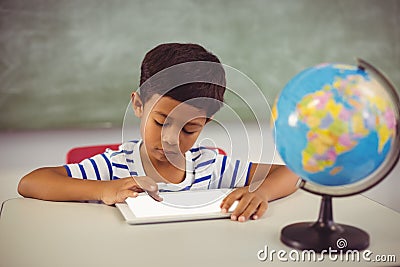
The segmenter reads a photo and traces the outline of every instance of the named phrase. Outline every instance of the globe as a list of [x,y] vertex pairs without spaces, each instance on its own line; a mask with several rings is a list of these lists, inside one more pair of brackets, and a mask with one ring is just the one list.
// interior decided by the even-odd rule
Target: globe
[[306,180],[325,186],[340,186],[354,183],[367,177],[378,169],[387,157],[396,133],[396,111],[393,103],[383,84],[369,74],[365,69],[351,65],[327,63],[308,68],[297,75],[286,85],[275,102],[272,111],[272,115],[275,126],[275,144],[280,155],[289,168]]
[[[388,175],[398,161],[400,153],[400,102],[396,90],[386,76],[366,61],[359,59],[357,65],[326,63],[308,68],[293,77],[280,93],[272,109],[272,121],[274,125],[274,138],[277,149],[286,166],[303,179],[299,186],[303,189],[322,196],[318,219],[314,222],[302,222],[289,225],[282,229],[280,238],[283,243],[297,249],[306,249],[321,252],[330,248],[341,250],[361,250],[369,247],[369,234],[363,230],[349,225],[334,223],[332,212],[332,197],[354,195],[362,192],[376,185]],[[347,241],[344,248],[339,241]]]

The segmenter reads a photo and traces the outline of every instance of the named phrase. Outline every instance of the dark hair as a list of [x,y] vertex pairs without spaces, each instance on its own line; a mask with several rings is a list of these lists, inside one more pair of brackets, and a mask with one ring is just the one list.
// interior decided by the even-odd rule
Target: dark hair
[[[226,83],[224,70],[218,58],[201,46],[196,44],[167,43],[159,45],[148,52],[143,59],[141,67],[140,86],[140,96],[144,104],[155,94],[170,97],[181,102],[186,102],[198,108],[205,109],[209,118],[222,107]],[[188,64],[183,63],[193,62]]]

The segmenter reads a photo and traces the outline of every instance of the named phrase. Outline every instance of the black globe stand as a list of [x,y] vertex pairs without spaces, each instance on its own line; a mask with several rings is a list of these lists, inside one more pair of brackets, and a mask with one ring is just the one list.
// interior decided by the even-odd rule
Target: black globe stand
[[320,208],[319,217],[316,222],[307,222],[291,224],[282,229],[280,239],[285,244],[296,249],[305,250],[312,250],[319,253],[325,250],[332,253],[349,250],[363,250],[369,246],[369,235],[364,231],[358,228],[352,226],[341,224],[337,224],[333,221],[332,210],[332,197],[328,195],[323,195]]

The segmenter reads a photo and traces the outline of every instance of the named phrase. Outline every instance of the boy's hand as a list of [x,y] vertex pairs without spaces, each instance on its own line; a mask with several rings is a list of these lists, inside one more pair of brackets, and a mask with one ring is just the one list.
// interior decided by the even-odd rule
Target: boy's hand
[[231,216],[231,220],[236,220],[241,222],[245,222],[250,218],[254,219],[254,220],[259,218],[264,214],[268,207],[268,202],[265,197],[260,196],[260,194],[257,190],[253,192],[249,192],[248,186],[239,188],[230,193],[227,197],[224,198],[220,206],[223,212],[227,212],[234,202],[238,200],[239,202],[236,208],[233,212]]
[[146,191],[151,197],[157,201],[162,201],[162,198],[158,194],[158,187],[156,183],[151,178],[146,176],[140,177],[131,177],[115,180],[103,182],[105,183],[100,198],[102,202],[108,205],[112,205],[116,203],[124,202],[126,198],[131,197],[137,197],[138,193]]

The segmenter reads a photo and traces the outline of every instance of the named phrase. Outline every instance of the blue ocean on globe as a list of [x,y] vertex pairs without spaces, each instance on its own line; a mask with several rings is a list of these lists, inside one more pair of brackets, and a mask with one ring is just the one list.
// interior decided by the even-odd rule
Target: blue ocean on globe
[[383,162],[387,156],[393,139],[396,133],[396,123],[393,105],[384,87],[364,70],[353,65],[335,64],[322,64],[307,69],[295,76],[284,88],[276,100],[272,110],[272,118],[275,126],[274,137],[277,149],[280,155],[289,168],[305,180],[328,186],[339,186],[351,184],[361,180],[373,173]]

